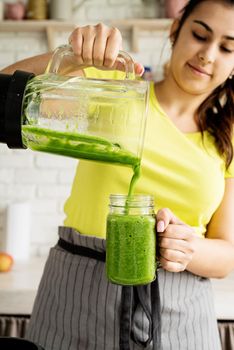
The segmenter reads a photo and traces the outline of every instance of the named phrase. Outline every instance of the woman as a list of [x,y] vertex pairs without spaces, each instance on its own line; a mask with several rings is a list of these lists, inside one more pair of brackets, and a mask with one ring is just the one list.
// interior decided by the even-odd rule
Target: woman
[[[151,84],[148,120],[142,163],[142,175],[136,186],[136,192],[153,194],[156,200],[157,218],[157,231],[159,235],[159,258],[161,266],[158,273],[161,300],[162,350],[220,350],[220,346],[209,278],[224,278],[234,267],[234,178],[233,143],[234,100],[233,89],[234,59],[234,0],[190,0],[180,19],[174,22],[171,29],[172,54],[167,76],[160,82]],[[104,264],[93,259],[72,254],[57,246],[51,250],[40,286],[29,329],[28,338],[41,344],[46,350],[69,349],[119,349],[119,335],[121,287],[106,282]],[[70,196],[65,205],[66,218],[64,227],[60,229],[60,237],[72,244],[85,246],[98,251],[104,251],[105,223],[109,193],[127,193],[131,173],[130,169],[91,162],[80,161]],[[70,42],[79,64],[107,69],[116,67],[116,58],[121,45],[121,36],[119,30],[101,25],[78,28],[70,35]],[[31,70],[36,64],[37,58],[10,67],[5,72],[18,68]],[[109,77],[112,73],[87,68],[83,71],[86,76]],[[142,319],[138,330],[143,340],[146,320]],[[138,75],[144,71],[138,62],[135,66]],[[141,349],[131,339],[131,349]],[[149,348],[155,348],[151,342]],[[45,63],[49,56],[44,56]]]

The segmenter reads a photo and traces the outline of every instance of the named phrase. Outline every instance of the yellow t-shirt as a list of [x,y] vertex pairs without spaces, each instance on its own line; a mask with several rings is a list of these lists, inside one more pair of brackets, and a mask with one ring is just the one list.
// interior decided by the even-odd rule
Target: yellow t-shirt
[[[156,212],[159,208],[167,207],[184,222],[193,227],[200,236],[206,232],[206,227],[215,211],[218,207],[223,197],[225,184],[225,177],[234,177],[234,160],[226,173],[224,162],[217,152],[212,136],[208,132],[204,132],[204,143],[200,132],[183,134],[172,122],[161,108],[154,93],[153,83],[151,83],[150,90],[148,117],[142,161],[142,174],[136,185],[135,193],[150,194],[154,196]],[[66,217],[64,225],[77,229],[80,233],[100,237],[105,237],[106,229],[106,219],[108,212],[109,194],[127,194],[132,174],[132,169],[123,166],[107,164],[84,160],[80,160],[77,169],[70,196],[64,206]],[[92,76],[94,72],[93,68],[86,70],[86,76]],[[104,72],[98,72],[100,78]]]

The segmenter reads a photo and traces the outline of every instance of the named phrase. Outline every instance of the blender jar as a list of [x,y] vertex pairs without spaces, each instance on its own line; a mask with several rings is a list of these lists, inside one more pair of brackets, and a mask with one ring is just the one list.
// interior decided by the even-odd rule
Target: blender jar
[[[22,135],[22,144],[24,148],[72,157],[119,164],[133,167],[140,162],[142,152],[148,104],[148,82],[134,79],[134,64],[132,58],[126,53],[121,50],[117,59],[122,61],[125,66],[125,78],[121,80],[93,79],[78,76],[74,77],[61,75],[58,72],[66,56],[75,57],[70,45],[65,45],[56,49],[44,75],[27,78],[22,100],[21,116],[17,116],[18,130]],[[9,112],[12,104],[10,103],[7,114],[14,114],[16,120],[16,113]],[[5,120],[11,120],[5,112]],[[19,84],[21,78],[16,74]],[[11,148],[11,141],[7,144]],[[11,138],[16,137],[14,132]],[[13,97],[17,98],[17,92]]]

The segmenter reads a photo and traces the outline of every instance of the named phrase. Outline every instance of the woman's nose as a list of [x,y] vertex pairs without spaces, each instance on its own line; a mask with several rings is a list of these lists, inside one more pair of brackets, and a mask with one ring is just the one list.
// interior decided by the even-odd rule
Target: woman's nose
[[198,58],[200,62],[201,65],[205,65],[213,63],[215,61],[216,53],[216,48],[214,46],[210,46],[205,49],[207,50],[203,50],[198,53]]

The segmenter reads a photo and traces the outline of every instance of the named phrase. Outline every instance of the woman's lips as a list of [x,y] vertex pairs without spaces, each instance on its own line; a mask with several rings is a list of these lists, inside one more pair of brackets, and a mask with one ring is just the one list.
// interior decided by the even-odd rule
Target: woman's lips
[[211,74],[207,72],[202,68],[191,64],[189,62],[188,65],[193,72],[197,75],[202,76],[211,76]]

